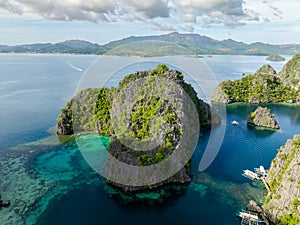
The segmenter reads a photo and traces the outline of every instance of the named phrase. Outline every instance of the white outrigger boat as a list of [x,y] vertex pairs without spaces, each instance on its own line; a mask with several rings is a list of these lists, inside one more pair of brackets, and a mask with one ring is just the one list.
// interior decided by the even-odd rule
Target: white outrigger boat
[[252,170],[245,169],[247,170],[243,170],[243,175],[242,173],[243,176],[248,178],[252,180],[258,180],[259,178],[258,174],[254,172],[250,171]]
[[238,121],[234,120],[230,122],[233,123],[231,124],[236,126],[240,123]]
[[259,219],[258,215],[257,214],[250,211],[243,210],[241,211],[236,215],[242,219],[241,221],[241,225],[258,225],[260,223],[264,223],[264,221]]

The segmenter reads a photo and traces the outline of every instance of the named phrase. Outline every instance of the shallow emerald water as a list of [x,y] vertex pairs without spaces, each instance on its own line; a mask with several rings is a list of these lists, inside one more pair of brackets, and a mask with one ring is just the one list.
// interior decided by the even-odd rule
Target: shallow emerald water
[[[92,156],[98,151],[105,152],[109,139],[93,135],[82,136],[82,142],[61,143],[55,133],[56,117],[66,101],[72,96],[82,73],[69,67],[66,60],[76,66],[85,69],[95,60],[96,56],[9,55],[0,55],[2,62],[0,68],[3,73],[0,78],[0,120],[1,124],[0,143],[0,193],[3,199],[11,199],[11,207],[0,209],[0,224],[43,224],[52,225],[101,224],[105,225],[130,224],[179,224],[240,224],[239,219],[235,217],[236,212],[247,204],[251,198],[260,202],[266,192],[260,183],[252,182],[241,176],[242,169],[250,169],[262,165],[268,168],[279,147],[295,134],[300,132],[300,106],[284,104],[280,105],[269,105],[282,129],[276,132],[251,129],[246,126],[246,117],[256,106],[245,104],[235,104],[227,107],[226,132],[220,151],[213,163],[203,173],[197,170],[210,134],[203,131],[192,160],[192,182],[186,187],[175,185],[147,193],[125,194],[111,188],[85,161],[83,157]],[[263,57],[218,56],[205,59],[219,80],[239,77],[243,73],[253,72],[265,62]],[[239,120],[239,126],[232,126],[230,120]],[[282,64],[276,62],[275,68],[280,68]],[[77,146],[85,152],[82,155]],[[99,139],[102,143],[99,148]]]

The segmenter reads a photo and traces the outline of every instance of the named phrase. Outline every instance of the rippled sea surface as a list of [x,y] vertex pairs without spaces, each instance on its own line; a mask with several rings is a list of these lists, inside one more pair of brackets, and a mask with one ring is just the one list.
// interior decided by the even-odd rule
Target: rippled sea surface
[[[300,106],[284,104],[278,105],[268,105],[282,127],[278,132],[250,129],[246,124],[247,115],[257,106],[245,104],[236,104],[225,107],[227,112],[222,125],[225,129],[225,135],[218,155],[211,165],[204,171],[200,172],[198,166],[209,139],[209,133],[203,129],[192,160],[192,182],[185,187],[175,185],[147,193],[140,193],[134,196],[122,193],[108,186],[103,178],[90,168],[83,158],[74,140],[59,140],[55,133],[56,118],[67,101],[74,95],[80,80],[89,67],[97,60],[97,56],[49,55],[1,54],[0,59],[0,188],[1,199],[11,199],[11,207],[0,209],[0,224],[17,224],[78,225],[87,224],[96,225],[173,224],[178,225],[207,224],[211,225],[224,224],[241,224],[235,213],[245,206],[251,198],[261,202],[266,192],[260,183],[252,182],[241,176],[242,169],[250,169],[262,165],[268,168],[279,147],[295,134],[300,132]],[[253,73],[265,63],[270,63],[278,72],[285,62],[268,62],[261,56],[214,56],[210,58],[206,57],[196,60],[207,65],[218,81],[239,78],[244,74]],[[152,68],[160,59],[152,59],[139,65],[141,69]],[[232,120],[239,120],[239,126],[230,125]],[[102,141],[106,147],[110,139],[103,137]],[[109,61],[125,60],[124,58],[112,57]],[[87,150],[93,147],[93,140],[86,145]],[[115,85],[119,79],[111,81],[110,85]],[[116,77],[121,79],[124,74],[119,73]],[[146,196],[149,200],[143,200]]]

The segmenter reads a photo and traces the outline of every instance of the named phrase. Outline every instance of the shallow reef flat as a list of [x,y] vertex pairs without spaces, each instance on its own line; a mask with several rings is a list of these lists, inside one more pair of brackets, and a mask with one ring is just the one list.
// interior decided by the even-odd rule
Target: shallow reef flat
[[1,177],[0,188],[2,197],[11,200],[11,207],[0,209],[0,224],[35,224],[40,215],[46,210],[53,198],[58,199],[69,191],[75,189],[81,185],[95,182],[95,185],[100,185],[102,181],[96,173],[85,164],[74,142],[62,145],[58,143],[56,135],[51,137],[34,142],[28,143],[9,149],[0,151],[0,157]]

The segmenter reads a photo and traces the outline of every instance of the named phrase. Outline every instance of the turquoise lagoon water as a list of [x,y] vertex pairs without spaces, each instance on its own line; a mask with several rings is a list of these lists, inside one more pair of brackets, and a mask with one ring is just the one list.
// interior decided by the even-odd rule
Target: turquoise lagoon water
[[[244,104],[227,105],[227,120],[223,120],[226,126],[225,135],[220,151],[213,163],[203,173],[197,170],[210,133],[203,131],[192,160],[192,182],[185,188],[174,186],[158,190],[152,193],[141,193],[133,197],[141,199],[147,194],[149,201],[132,201],[133,196],[120,194],[117,190],[113,190],[84,160],[74,140],[63,143],[59,141],[54,128],[59,110],[74,93],[78,83],[85,71],[98,57],[95,56],[45,55],[21,55],[5,54],[0,56],[0,129],[0,166],[0,191],[2,198],[11,200],[11,207],[0,209],[0,224],[45,224],[49,225],[88,224],[123,224],[173,224],[178,225],[191,224],[226,224],[231,225],[240,223],[239,219],[235,217],[235,213],[246,205],[251,198],[260,201],[264,198],[265,191],[260,183],[252,182],[241,176],[242,170],[263,165],[268,168],[279,147],[295,134],[300,132],[300,105],[269,105],[281,126],[281,131],[266,131],[251,129],[246,125],[247,115],[257,106]],[[252,73],[266,62],[263,57],[253,56],[215,56],[211,58],[198,59],[205,61],[216,76],[218,80],[239,78],[244,74]],[[280,70],[283,62],[271,62],[275,69]],[[239,126],[232,126],[230,120],[239,120]],[[93,142],[89,142],[85,150],[93,148]],[[102,137],[106,147],[109,140]],[[70,64],[83,71],[72,68]]]

